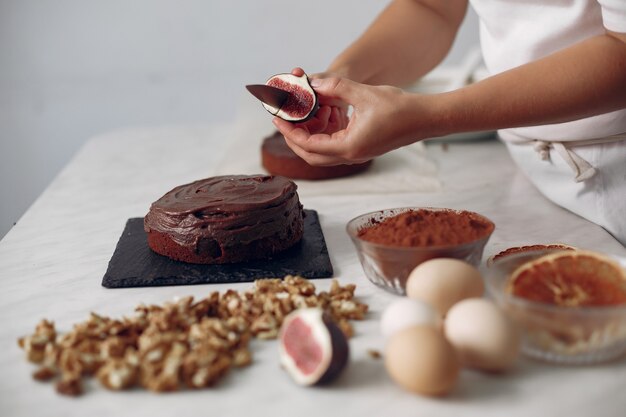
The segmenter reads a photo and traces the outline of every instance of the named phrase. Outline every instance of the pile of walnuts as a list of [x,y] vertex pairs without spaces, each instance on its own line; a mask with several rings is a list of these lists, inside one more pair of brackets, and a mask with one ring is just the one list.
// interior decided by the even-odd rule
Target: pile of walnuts
[[283,279],[265,279],[255,281],[253,290],[242,292],[229,290],[222,294],[213,291],[208,297],[196,301],[190,296],[162,305],[138,306],[132,318],[113,319],[92,313],[88,320],[75,325],[73,330],[61,336],[57,334],[53,323],[44,319],[37,325],[34,334],[19,339],[18,343],[25,351],[29,361],[42,365],[32,376],[38,380],[56,380],[57,392],[68,395],[78,395],[83,392],[82,377],[95,376],[104,387],[114,390],[121,390],[139,385],[155,392],[172,391],[185,387],[200,388],[212,386],[233,367],[243,367],[253,362],[249,346],[250,338],[269,339],[276,338],[285,316],[295,309],[306,307],[317,307],[326,310],[349,338],[354,332],[349,320],[363,320],[368,307],[354,298],[355,285],[342,286],[334,279],[329,291],[316,293],[315,285],[302,277],[288,276]]

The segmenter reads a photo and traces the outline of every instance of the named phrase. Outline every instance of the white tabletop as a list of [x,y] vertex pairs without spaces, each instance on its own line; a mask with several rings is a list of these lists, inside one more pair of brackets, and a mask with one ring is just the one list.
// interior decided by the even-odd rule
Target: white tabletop
[[[623,416],[626,409],[626,361],[587,367],[556,366],[522,359],[512,373],[496,376],[463,369],[457,388],[447,398],[435,399],[409,394],[395,385],[386,374],[382,362],[367,355],[367,349],[384,349],[377,322],[382,310],[395,298],[367,282],[344,228],[347,221],[356,215],[376,209],[405,206],[428,206],[470,209],[486,215],[496,223],[496,229],[485,250],[485,257],[505,248],[524,244],[559,242],[625,256],[626,249],[601,228],[545,200],[515,168],[503,145],[494,140],[427,144],[424,154],[437,168],[434,174],[440,185],[439,190],[385,194],[305,195],[300,198],[306,208],[318,210],[335,272],[341,283],[357,283],[357,296],[372,308],[367,320],[355,323],[356,335],[350,340],[351,360],[346,372],[329,387],[307,388],[296,386],[278,364],[276,341],[252,341],[253,365],[242,370],[234,370],[213,389],[179,392],[160,395],[140,389],[111,393],[92,380],[82,398],[70,398],[57,395],[52,384],[35,382],[29,374],[36,368],[26,361],[15,340],[31,331],[41,318],[53,319],[61,332],[70,329],[72,324],[86,319],[90,311],[117,317],[130,313],[138,303],[162,303],[176,296],[191,295],[202,297],[215,290],[247,289],[252,284],[231,284],[122,289],[105,289],[99,284],[127,219],[145,215],[150,203],[175,186],[215,174],[215,167],[234,155],[224,152],[236,127],[234,123],[219,126],[167,128],[119,131],[89,140],[80,151],[0,243],[0,316],[3,324],[0,334],[0,416],[62,415],[69,416],[264,415],[340,415],[344,417],[372,415],[579,416]],[[328,289],[330,279],[315,280],[318,289]],[[259,132],[248,132],[251,138],[259,137]]]

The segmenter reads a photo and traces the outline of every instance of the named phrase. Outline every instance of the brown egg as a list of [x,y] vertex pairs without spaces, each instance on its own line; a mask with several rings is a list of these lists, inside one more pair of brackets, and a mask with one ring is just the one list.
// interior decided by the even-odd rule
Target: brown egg
[[431,326],[425,325],[419,325],[410,327],[395,333],[390,337],[385,349],[385,366],[389,375],[397,384],[410,391],[420,394],[433,396],[446,395],[454,386],[459,376],[459,363],[454,348],[445,338],[442,333]]
[[455,303],[467,298],[481,297],[484,292],[484,286],[481,274],[475,267],[464,261],[448,258],[436,258],[425,262],[417,266],[408,277],[406,285],[406,292],[408,297],[421,300],[430,304],[438,310],[443,317],[449,310]]

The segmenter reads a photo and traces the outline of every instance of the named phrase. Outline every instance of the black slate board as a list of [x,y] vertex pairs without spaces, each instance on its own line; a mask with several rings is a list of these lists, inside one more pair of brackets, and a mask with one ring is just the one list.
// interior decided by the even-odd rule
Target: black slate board
[[172,260],[152,251],[147,244],[147,236],[143,228],[143,218],[132,218],[128,220],[102,281],[103,287],[112,288],[218,283],[249,282],[261,278],[281,278],[287,275],[298,275],[308,278],[325,278],[332,277],[333,271],[317,213],[313,210],[303,210],[307,213],[304,222],[304,234],[300,243],[271,259],[234,264],[216,265],[207,265],[191,264]]

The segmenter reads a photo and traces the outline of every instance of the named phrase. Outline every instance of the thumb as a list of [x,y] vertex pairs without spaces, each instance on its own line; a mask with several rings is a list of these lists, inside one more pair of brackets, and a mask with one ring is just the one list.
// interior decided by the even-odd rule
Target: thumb
[[311,85],[317,93],[327,97],[340,99],[347,103],[351,103],[354,101],[358,88],[359,84],[346,78],[330,77],[332,78],[315,78],[310,81]]

